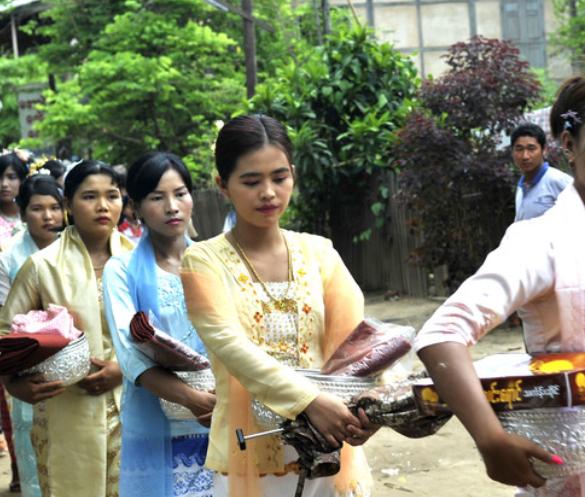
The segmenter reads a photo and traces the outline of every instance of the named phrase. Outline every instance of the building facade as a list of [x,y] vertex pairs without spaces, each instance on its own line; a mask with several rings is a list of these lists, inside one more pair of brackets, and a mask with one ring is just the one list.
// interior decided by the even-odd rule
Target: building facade
[[[555,53],[546,41],[558,26],[554,10],[554,0],[358,0],[350,3],[362,19],[374,28],[379,39],[390,42],[398,49],[411,55],[423,77],[440,75],[446,67],[441,57],[452,43],[464,41],[476,35],[512,41],[520,50],[522,57],[535,68],[546,68],[551,78],[561,81],[572,74],[569,58]],[[348,0],[330,0],[330,6],[348,7]]]

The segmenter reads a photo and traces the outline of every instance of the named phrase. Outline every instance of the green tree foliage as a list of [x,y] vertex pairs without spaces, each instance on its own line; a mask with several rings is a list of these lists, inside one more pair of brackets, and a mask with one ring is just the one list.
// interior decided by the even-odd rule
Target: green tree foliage
[[400,178],[403,198],[412,212],[411,227],[421,235],[422,243],[413,253],[414,260],[431,270],[440,265],[447,265],[449,272],[448,287],[453,291],[463,279],[475,272],[489,251],[497,246],[506,227],[513,221],[515,179],[511,169],[509,153],[498,148],[501,132],[511,130],[530,104],[539,98],[540,86],[527,64],[519,59],[519,51],[507,42],[476,37],[468,42],[452,45],[445,59],[449,69],[440,79],[424,81],[419,95],[421,107],[412,113],[400,134],[395,150],[402,172]]
[[582,72],[585,67],[585,0],[555,0],[554,4],[556,16],[559,21],[559,27],[552,37],[551,41],[558,49],[569,52],[569,54],[574,73]]
[[37,56],[33,55],[27,55],[18,59],[10,57],[0,57],[0,72],[3,76],[0,80],[0,101],[2,105],[0,112],[0,142],[1,146],[6,147],[17,143],[20,138],[20,131],[18,109],[18,100],[17,91],[20,86],[31,83],[37,83],[46,81],[46,65],[41,62]]
[[35,36],[49,41],[40,45],[38,51],[40,58],[49,64],[52,73],[57,75],[70,74],[80,65],[84,62],[103,30],[118,14],[122,14],[127,9],[125,0],[53,0],[49,9],[40,14],[39,18],[31,20],[22,29]]
[[[212,165],[211,145],[217,130],[213,121],[227,117],[243,98],[243,75],[238,70],[238,55],[234,41],[224,33],[216,31],[199,20],[208,10],[199,0],[153,0],[148,2],[111,2],[99,21],[95,20],[97,35],[93,33],[69,51],[66,40],[59,38],[45,47],[43,52],[56,70],[65,71],[70,67],[71,74],[57,84],[57,91],[48,93],[44,120],[38,127],[41,137],[55,141],[66,139],[72,140],[80,154],[89,149],[95,157],[114,162],[132,160],[139,154],[150,149],[168,149],[184,157],[199,182],[209,181]],[[45,33],[56,32],[65,20],[64,9],[80,4],[68,0],[61,0],[61,7],[55,10],[55,24],[45,29]],[[65,66],[58,63],[59,55],[70,61]],[[112,16],[122,3],[124,12]],[[79,59],[79,66],[71,66]]]
[[365,28],[338,21],[332,33],[320,47],[301,46],[295,55],[278,69],[275,76],[258,87],[257,94],[250,103],[249,110],[266,113],[289,125],[295,148],[295,164],[297,169],[299,192],[294,204],[298,227],[314,232],[351,238],[368,233],[373,227],[370,222],[348,222],[348,208],[354,208],[358,219],[361,212],[371,210],[381,221],[388,192],[381,181],[384,173],[390,170],[392,161],[392,147],[396,129],[402,125],[410,107],[410,100],[415,94],[416,72],[411,60],[395,51],[389,44],[376,42]]
[[[18,126],[13,85],[30,80],[44,82],[52,74],[56,91],[47,91],[44,121],[38,126],[39,140],[24,140],[22,145],[34,148],[46,142],[64,145],[77,155],[90,155],[112,162],[129,162],[144,150],[166,148],[183,156],[199,185],[208,182],[213,168],[212,147],[217,131],[216,121],[227,119],[240,105],[245,93],[245,74],[242,20],[237,14],[221,11],[200,0],[52,0],[51,7],[20,28],[40,42],[34,54],[14,61],[11,57],[0,57],[5,77],[0,89],[5,95],[5,111],[0,114],[0,131],[5,142],[18,140]],[[288,2],[276,0],[255,0],[254,15],[272,26],[271,30],[257,28],[257,56],[260,79],[274,73],[298,42],[300,32]]]

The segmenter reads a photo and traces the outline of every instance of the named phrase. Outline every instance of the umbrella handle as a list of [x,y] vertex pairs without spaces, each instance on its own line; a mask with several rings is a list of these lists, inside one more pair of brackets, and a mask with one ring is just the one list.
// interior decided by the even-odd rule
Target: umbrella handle
[[236,436],[239,448],[242,451],[246,450],[247,445],[245,441],[265,436],[281,434],[284,430],[283,428],[279,428],[267,431],[257,433],[245,436],[243,430],[239,427],[236,431]]
[[237,430],[236,428],[236,436],[239,448],[242,451],[246,450],[246,439],[245,437],[242,429],[238,428]]
[[299,473],[299,476],[295,493],[295,497],[302,497],[302,494],[304,489],[306,477],[306,469],[302,466]]

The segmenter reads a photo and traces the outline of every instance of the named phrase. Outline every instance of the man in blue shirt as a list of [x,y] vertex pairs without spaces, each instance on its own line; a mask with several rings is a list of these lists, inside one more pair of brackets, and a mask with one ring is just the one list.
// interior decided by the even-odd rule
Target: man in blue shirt
[[519,181],[516,192],[515,205],[516,214],[515,221],[529,219],[540,216],[555,204],[557,198],[561,191],[574,180],[571,176],[551,166],[546,162],[544,157],[546,150],[546,138],[542,129],[538,125],[526,123],[518,126],[512,133],[511,138],[512,156],[515,164],[523,174]]

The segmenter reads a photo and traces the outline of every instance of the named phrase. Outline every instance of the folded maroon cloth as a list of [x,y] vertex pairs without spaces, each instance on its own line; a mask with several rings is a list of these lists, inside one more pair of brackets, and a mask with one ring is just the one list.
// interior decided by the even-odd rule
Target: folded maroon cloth
[[355,328],[323,366],[321,370],[323,374],[350,376],[374,376],[382,372],[393,364],[411,349],[411,341],[405,336],[389,327],[384,323],[369,319],[365,319]]
[[156,363],[165,368],[176,371],[197,371],[211,367],[209,361],[203,356],[181,342],[175,339],[166,333],[152,326],[147,317],[142,311],[138,311],[133,317],[130,323],[130,333],[140,351]]
[[70,340],[59,334],[53,333],[12,333],[0,338],[0,375],[13,375],[30,368],[40,363],[58,352],[64,348],[69,344]]

